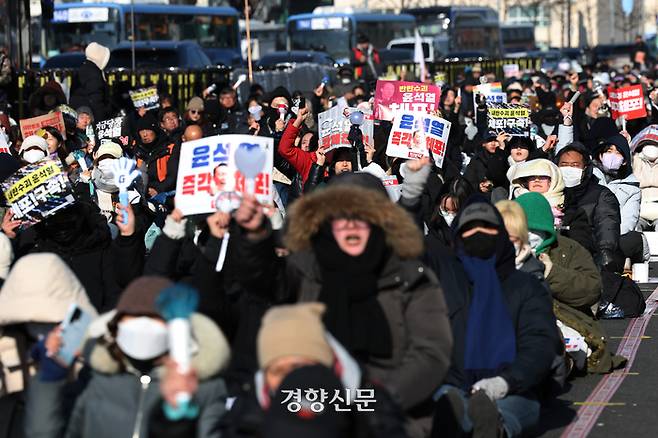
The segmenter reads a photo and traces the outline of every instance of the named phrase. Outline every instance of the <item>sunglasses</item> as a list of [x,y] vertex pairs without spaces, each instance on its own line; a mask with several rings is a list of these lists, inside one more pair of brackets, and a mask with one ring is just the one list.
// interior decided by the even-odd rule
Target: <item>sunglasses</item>
[[202,111],[198,110],[194,110],[190,109],[189,112],[192,114],[202,114]]

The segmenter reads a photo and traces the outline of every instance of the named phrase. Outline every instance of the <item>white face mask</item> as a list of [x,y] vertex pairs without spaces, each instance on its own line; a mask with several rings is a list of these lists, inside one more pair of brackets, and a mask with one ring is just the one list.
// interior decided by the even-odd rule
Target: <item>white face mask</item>
[[118,324],[118,329],[116,339],[117,344],[123,353],[132,358],[138,360],[149,360],[154,359],[162,355],[168,351],[168,343],[167,328],[163,323],[148,317],[138,317]]
[[105,159],[99,162],[92,172],[92,179],[97,187],[98,188],[104,191],[110,192],[114,192],[118,190],[115,183],[113,166],[117,159]]
[[647,145],[642,148],[642,153],[646,159],[650,161],[654,161],[654,160],[658,159],[658,146],[651,145]]
[[579,185],[582,179],[583,169],[572,167],[564,166],[566,167],[559,167],[562,174],[565,185],[568,188],[574,187]]
[[528,240],[529,238],[529,244],[533,252],[533,254],[542,243],[545,239],[542,235],[531,231],[529,231]]
[[444,219],[448,226],[452,226],[451,225],[456,216],[456,214],[452,212],[445,211],[442,209],[441,208],[440,213],[441,215]]
[[39,150],[34,149],[26,151],[22,154],[22,158],[27,162],[31,164],[35,163],[41,160],[46,157],[46,155],[44,151],[39,149]]

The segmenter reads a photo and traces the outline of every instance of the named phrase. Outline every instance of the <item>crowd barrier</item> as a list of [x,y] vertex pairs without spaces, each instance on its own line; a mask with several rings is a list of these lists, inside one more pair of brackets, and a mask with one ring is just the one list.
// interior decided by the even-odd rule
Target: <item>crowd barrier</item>
[[[221,86],[228,84],[230,80],[230,70],[222,67],[209,67],[201,70],[167,69],[159,69],[137,70],[120,69],[110,70],[105,73],[109,96],[122,99],[128,99],[127,91],[156,85],[160,93],[173,96],[181,111],[190,98],[201,93],[210,83],[215,83]],[[17,72],[15,94],[13,98],[13,113],[20,118],[29,117],[28,101],[31,94],[50,80],[56,80],[64,85],[64,88],[70,89],[73,84],[76,71],[67,69],[55,69],[57,70],[25,71]]]
[[[504,77],[503,66],[507,64],[517,64],[521,72],[525,70],[539,70],[542,62],[540,58],[509,58],[503,59],[461,62],[442,62],[428,63],[426,66],[429,74],[433,77],[437,75],[443,76],[443,81],[447,83],[454,84],[457,80],[459,76],[464,74],[466,68],[478,64],[481,66],[483,74],[490,73],[494,73],[499,79]],[[397,62],[388,65],[384,73],[387,75],[395,75],[399,77],[404,77],[408,80],[420,77],[420,68],[419,64],[408,62]]]
[[[201,70],[169,69],[142,69],[134,71],[127,69],[110,70],[105,73],[109,95],[116,98],[127,100],[129,90],[156,85],[160,93],[165,93],[174,97],[181,111],[191,97],[201,94],[204,88],[213,83],[220,87],[236,82],[239,75],[248,73],[245,69],[232,69],[221,67],[209,67]],[[306,63],[292,66],[260,70],[255,70],[253,74],[254,82],[261,84],[267,91],[282,86],[291,91],[311,92],[323,78],[328,77],[333,81],[336,73],[336,67]],[[10,98],[13,108],[12,113],[14,117],[24,118],[29,116],[28,100],[31,94],[48,81],[55,79],[70,89],[77,71],[69,69],[57,69],[55,70],[30,70],[17,72],[16,79]],[[505,59],[478,61],[483,73],[493,73],[502,78],[504,64],[518,64],[520,70],[539,70],[542,61],[537,58],[511,58]],[[437,62],[426,65],[432,77],[439,75],[445,83],[455,83],[458,77],[464,74],[465,68],[474,66],[475,62]],[[420,77],[420,68],[418,64],[403,62],[388,65],[384,74],[393,75],[410,80]],[[249,92],[249,83],[245,82],[239,87],[240,98],[246,97]]]

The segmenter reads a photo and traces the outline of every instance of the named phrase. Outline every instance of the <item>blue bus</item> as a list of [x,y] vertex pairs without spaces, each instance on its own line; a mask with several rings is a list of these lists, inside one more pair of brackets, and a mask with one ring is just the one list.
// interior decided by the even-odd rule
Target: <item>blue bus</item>
[[317,8],[313,14],[302,14],[290,16],[287,23],[288,43],[288,50],[313,50],[326,52],[340,64],[349,62],[352,49],[356,45],[357,35],[362,34],[366,35],[375,48],[385,49],[389,41],[394,39],[414,36],[415,20],[413,16],[404,14],[387,14],[366,12],[328,12],[323,8]]
[[[203,7],[176,5],[135,4],[134,9],[135,24],[134,29],[136,41],[147,40],[157,40],[178,41],[189,40],[197,42],[213,62],[231,66],[242,62],[240,45],[239,14],[233,7]],[[131,4],[101,3],[59,3],[55,5],[54,17],[45,32],[45,47],[42,53],[48,57],[63,52],[80,50],[90,42],[94,41],[112,48],[123,41],[130,40],[132,36]]]

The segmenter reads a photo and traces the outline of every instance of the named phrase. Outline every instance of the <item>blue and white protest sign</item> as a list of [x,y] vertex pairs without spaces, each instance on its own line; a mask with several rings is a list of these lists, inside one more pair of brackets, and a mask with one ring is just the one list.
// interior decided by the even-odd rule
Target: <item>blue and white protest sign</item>
[[204,138],[182,144],[176,187],[176,206],[186,215],[211,213],[217,210],[216,200],[220,194],[234,194],[228,198],[234,199],[246,190],[246,178],[238,170],[236,159],[241,160],[245,158],[243,153],[236,154],[237,150],[248,151],[253,154],[258,148],[258,155],[264,157],[264,163],[260,171],[254,176],[249,175],[254,181],[253,193],[261,203],[272,203],[273,138],[244,135],[223,135]]

